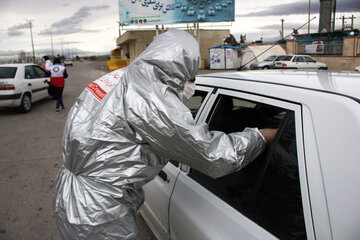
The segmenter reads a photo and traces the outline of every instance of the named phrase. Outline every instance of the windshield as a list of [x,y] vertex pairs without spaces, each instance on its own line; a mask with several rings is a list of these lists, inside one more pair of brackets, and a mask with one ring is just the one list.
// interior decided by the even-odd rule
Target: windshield
[[263,61],[272,61],[278,56],[273,55],[268,57]]
[[17,67],[0,67],[0,79],[2,79],[15,78],[16,70],[17,72]]

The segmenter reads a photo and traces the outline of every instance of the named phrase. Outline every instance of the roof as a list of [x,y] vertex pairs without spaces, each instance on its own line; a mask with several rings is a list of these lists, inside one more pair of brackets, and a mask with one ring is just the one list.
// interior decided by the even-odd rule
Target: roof
[[[268,71],[250,71],[228,72],[219,73],[203,75],[202,76],[221,78],[244,80],[245,81],[263,82],[265,83],[282,85],[301,88],[333,93],[346,96],[354,99],[360,103],[360,73],[352,72],[326,71],[321,70],[319,71],[286,70],[270,70]],[[201,84],[201,77],[199,75],[196,82]]]
[[30,63],[15,63],[17,64],[13,63],[15,64],[0,64],[0,67],[16,67],[23,66],[32,65],[36,65],[40,66],[38,64]]

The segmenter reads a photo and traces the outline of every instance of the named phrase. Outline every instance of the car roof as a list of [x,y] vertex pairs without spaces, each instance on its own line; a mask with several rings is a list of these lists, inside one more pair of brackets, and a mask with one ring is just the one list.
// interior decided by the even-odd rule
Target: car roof
[[18,63],[16,64],[0,64],[0,67],[19,67],[24,66],[35,65],[39,66],[38,64],[30,63]]
[[230,72],[216,73],[197,76],[196,84],[202,84],[209,85],[208,81],[202,79],[202,77],[210,77],[230,79],[241,81],[247,81],[260,82],[270,84],[280,85],[325,92],[332,93],[349,97],[360,103],[360,74],[355,72],[326,71],[322,70],[317,71],[295,70],[271,70],[267,71],[244,71]]

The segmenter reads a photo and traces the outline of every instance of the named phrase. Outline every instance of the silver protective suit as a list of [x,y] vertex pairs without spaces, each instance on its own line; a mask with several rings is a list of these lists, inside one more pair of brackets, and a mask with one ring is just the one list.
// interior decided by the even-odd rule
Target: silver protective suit
[[54,208],[56,222],[63,239],[103,240],[108,239],[136,239],[136,213],[143,202],[142,186],[154,178],[170,159],[189,165],[213,177],[219,177],[238,170],[254,159],[265,147],[265,140],[258,130],[248,128],[243,132],[227,134],[216,131],[209,132],[207,124],[196,124],[189,110],[179,99],[179,92],[184,83],[198,72],[200,61],[199,48],[197,43],[191,35],[181,30],[170,30],[155,39],[138,58],[133,61],[128,67],[111,72],[90,84],[81,94],[69,113],[63,136],[63,152],[64,164],[57,177],[54,192]]

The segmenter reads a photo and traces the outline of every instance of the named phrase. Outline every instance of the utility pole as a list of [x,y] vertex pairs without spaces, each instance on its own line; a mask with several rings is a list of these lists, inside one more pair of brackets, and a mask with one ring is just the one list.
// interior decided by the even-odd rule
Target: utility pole
[[280,40],[283,40],[284,38],[284,19],[281,19],[281,29]]
[[25,21],[29,22],[30,26],[31,40],[32,45],[33,59],[33,63],[35,63],[35,54],[33,41],[32,26],[32,21],[35,21],[33,20],[27,20]]
[[61,45],[62,53],[62,57],[64,57],[63,47],[63,43],[61,39]]
[[311,5],[311,0],[309,0],[309,4],[308,17],[308,34],[310,34],[310,19]]
[[336,7],[337,3],[336,5],[336,0],[334,0],[333,3],[333,15],[332,20],[333,18],[332,25],[332,30],[334,33],[335,29],[335,25],[336,13]]
[[53,43],[52,32],[50,32],[51,36],[51,43],[52,53],[53,58],[54,56]]
[[[345,17],[345,15],[344,15],[342,16],[340,17],[342,18],[338,18],[336,19],[341,19],[342,21],[342,30],[345,30],[345,28],[351,28],[349,29],[353,30],[354,24],[354,19],[356,19],[356,16],[355,18],[353,14],[351,17]],[[350,26],[346,27],[345,24],[345,20],[347,19],[351,19],[351,23]]]

